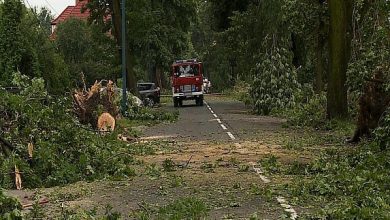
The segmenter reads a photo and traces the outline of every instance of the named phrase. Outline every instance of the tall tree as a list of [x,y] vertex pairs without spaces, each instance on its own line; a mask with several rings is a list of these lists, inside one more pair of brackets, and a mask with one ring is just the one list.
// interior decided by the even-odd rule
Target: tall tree
[[254,2],[255,1],[247,0],[212,0],[210,1],[211,5],[211,9],[214,16],[215,30],[218,31],[223,31],[227,29],[231,26],[231,18],[234,14],[234,12],[239,11],[237,12],[242,12],[246,10],[250,2]]
[[347,99],[346,76],[350,53],[351,36],[350,35],[350,26],[352,18],[352,0],[346,0],[342,1],[338,0],[329,0],[330,25],[329,40],[329,56],[330,56],[328,80],[327,103],[327,114],[328,118],[341,118],[347,116],[348,112]]
[[45,32],[48,36],[51,34],[51,22],[54,18],[53,14],[51,12],[48,8],[44,7],[42,7],[37,14],[36,10],[37,12],[36,8],[33,9],[35,14],[36,14],[40,24],[40,26]]
[[83,72],[85,74],[87,82],[91,85],[95,80],[108,79],[115,79],[115,75],[120,71],[117,53],[115,45],[115,41],[105,34],[101,32],[101,28],[95,25],[88,25],[85,21],[78,19],[68,19],[59,25],[56,31],[56,43],[59,51],[68,65],[71,74],[71,78],[75,80],[80,79],[80,73]]
[[[189,31],[191,26],[192,21],[195,16],[195,4],[194,0],[183,0],[179,1],[173,0],[160,1],[152,0],[135,0],[127,2],[126,11],[127,17],[127,37],[128,73],[128,77],[133,77],[135,80],[128,80],[129,83],[136,80],[134,70],[135,65],[140,66],[148,71],[150,76],[149,79],[152,79],[161,86],[164,70],[168,70],[168,64],[177,58],[180,58],[189,47],[190,39]],[[121,32],[120,25],[120,9],[121,5],[119,0],[90,0],[86,7],[91,11],[91,21],[95,23],[104,23],[108,31],[111,27],[118,44],[121,42],[120,36]],[[111,17],[112,23],[110,21],[107,17]]]
[[[109,31],[110,29],[114,36],[116,40],[118,48],[122,47],[121,46],[121,32],[122,34],[121,25],[121,0],[90,0],[87,5],[87,9],[91,11],[91,15],[90,19],[93,23],[102,24],[105,26],[105,31]],[[129,46],[125,48],[127,56],[126,68],[127,72],[127,87],[131,93],[137,93],[136,80],[136,76],[134,70],[135,63],[134,56],[133,52]],[[111,19],[108,18],[111,17]],[[128,45],[128,43],[125,44]]]
[[0,12],[1,10],[0,24],[0,81],[4,81],[8,84],[11,76],[19,67],[22,56],[21,32],[20,27],[23,15],[23,5],[20,0],[6,0],[2,3],[0,3]]

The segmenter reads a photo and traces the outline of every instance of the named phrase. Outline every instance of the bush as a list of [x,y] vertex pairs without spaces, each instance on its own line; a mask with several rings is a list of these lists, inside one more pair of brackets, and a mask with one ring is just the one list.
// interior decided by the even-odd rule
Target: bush
[[375,139],[376,141],[383,150],[388,149],[390,149],[390,106],[387,111],[384,115],[384,116],[380,122],[380,127],[376,129],[374,133],[375,135]]
[[179,113],[177,111],[173,112],[168,112],[159,110],[155,110],[152,108],[143,107],[131,106],[126,113],[126,118],[133,120],[153,121],[157,122],[162,121],[174,122],[178,119],[178,115]]
[[16,199],[7,197],[4,195],[2,190],[0,188],[0,219],[11,219],[15,220],[22,219],[21,211],[22,207],[21,205]]
[[326,113],[326,96],[323,92],[322,94],[316,94],[304,102],[297,104],[292,108],[279,111],[274,113],[287,117],[289,126],[301,127],[308,126],[316,128],[323,128],[327,124]]

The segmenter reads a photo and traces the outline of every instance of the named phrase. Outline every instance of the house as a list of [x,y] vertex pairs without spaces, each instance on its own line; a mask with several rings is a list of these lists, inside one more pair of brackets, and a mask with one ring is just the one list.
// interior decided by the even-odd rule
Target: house
[[87,20],[90,15],[90,14],[89,10],[85,10],[83,13],[82,10],[84,7],[88,2],[88,0],[84,0],[80,1],[81,0],[75,0],[75,6],[69,6],[56,18],[51,22],[52,32],[52,38],[55,38],[54,33],[56,29],[58,24],[68,19],[69,18],[76,18],[84,20]]

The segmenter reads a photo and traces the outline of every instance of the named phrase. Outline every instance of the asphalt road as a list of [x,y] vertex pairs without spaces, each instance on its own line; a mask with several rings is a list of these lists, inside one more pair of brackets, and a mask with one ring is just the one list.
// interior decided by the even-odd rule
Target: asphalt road
[[[163,124],[149,128],[144,133],[144,137],[160,139],[173,139],[180,141],[241,141],[253,139],[259,133],[269,131],[274,131],[280,128],[283,120],[271,117],[257,116],[250,114],[250,109],[246,107],[243,103],[223,97],[215,96],[207,96],[205,100],[205,105],[201,107],[194,105],[194,101],[185,101],[183,107],[179,108],[174,108],[172,102],[163,108],[169,111],[179,111],[179,118],[176,123],[168,124]],[[227,133],[229,132],[235,137],[233,138]]]

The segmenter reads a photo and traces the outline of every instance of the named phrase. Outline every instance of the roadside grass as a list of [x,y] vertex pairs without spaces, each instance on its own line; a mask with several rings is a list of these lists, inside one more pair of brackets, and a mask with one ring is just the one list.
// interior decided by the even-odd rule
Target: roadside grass
[[172,98],[171,96],[161,96],[160,100],[160,104],[163,106],[166,106],[172,104],[170,105],[174,105],[171,103],[173,103]]
[[191,197],[189,198],[182,198],[175,201],[167,205],[160,207],[154,207],[148,204],[140,204],[142,210],[137,211],[132,213],[130,216],[138,220],[147,220],[151,219],[164,220],[176,220],[189,219],[196,220],[207,219],[208,214],[209,210],[206,204],[202,201],[196,198]]
[[153,108],[145,107],[141,108],[137,107],[134,107],[129,109],[127,113],[126,118],[131,120],[135,123],[141,123],[139,124],[144,125],[146,124],[150,126],[160,123],[165,122],[170,122],[170,123],[174,122],[178,119],[179,113],[178,111],[164,111],[160,109],[162,108]]

